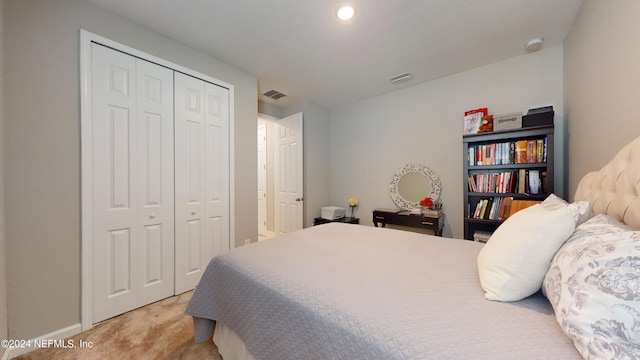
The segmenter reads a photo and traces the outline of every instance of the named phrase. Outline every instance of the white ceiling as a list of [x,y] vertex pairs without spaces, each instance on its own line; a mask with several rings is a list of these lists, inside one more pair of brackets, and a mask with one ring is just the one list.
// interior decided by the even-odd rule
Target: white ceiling
[[[562,43],[572,25],[583,0],[88,0],[154,31],[199,50],[258,77],[260,95],[273,88],[288,95],[276,101],[260,96],[263,100],[282,107],[302,98],[329,108],[346,104],[526,53],[523,45],[532,38],[544,37],[544,48]],[[356,8],[356,17],[345,23],[336,19],[335,12],[342,3],[349,3]],[[387,79],[405,72],[412,73],[414,80],[392,85]]]

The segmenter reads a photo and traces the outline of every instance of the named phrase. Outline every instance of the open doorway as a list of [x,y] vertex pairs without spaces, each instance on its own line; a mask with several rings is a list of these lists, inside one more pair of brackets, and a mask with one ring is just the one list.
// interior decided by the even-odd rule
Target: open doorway
[[274,156],[273,145],[275,122],[279,119],[259,113],[257,125],[258,159],[258,189],[257,193],[258,199],[258,237],[259,241],[273,237],[275,234],[274,186]]
[[301,112],[282,119],[279,119],[259,113],[257,130],[258,150],[258,239],[263,240],[281,234],[301,229],[303,225],[303,157],[303,117]]

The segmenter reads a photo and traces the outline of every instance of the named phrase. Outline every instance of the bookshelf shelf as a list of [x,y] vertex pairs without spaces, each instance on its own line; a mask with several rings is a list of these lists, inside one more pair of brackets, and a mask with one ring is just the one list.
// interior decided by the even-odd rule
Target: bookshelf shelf
[[491,220],[485,220],[469,218],[465,220],[468,221],[470,223],[487,224],[497,226],[501,224],[502,222],[503,221]]
[[468,166],[468,170],[472,172],[480,172],[488,170],[499,170],[504,169],[504,170],[525,168],[523,169],[534,168],[546,168],[548,163],[524,163],[522,164],[513,164],[491,165],[486,165]]
[[474,233],[492,233],[509,214],[509,207],[512,201],[519,200],[541,201],[554,191],[554,126],[541,126],[463,136],[464,202],[464,239],[474,240]]
[[493,197],[497,196],[504,197],[512,197],[520,199],[529,200],[544,200],[548,194],[544,193],[543,194],[527,195],[519,193],[509,193],[487,192],[469,192],[468,195],[470,197]]

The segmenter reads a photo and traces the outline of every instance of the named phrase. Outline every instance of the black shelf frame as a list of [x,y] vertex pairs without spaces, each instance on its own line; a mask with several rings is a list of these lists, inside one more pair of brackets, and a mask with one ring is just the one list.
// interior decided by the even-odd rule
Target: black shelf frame
[[[554,191],[554,125],[512,129],[479,134],[463,135],[463,165],[464,181],[463,179],[464,239],[473,240],[473,233],[478,230],[492,232],[503,222],[495,220],[486,220],[471,218],[468,209],[472,212],[476,205],[482,198],[509,197],[519,200],[543,200]],[[547,138],[547,161],[543,163],[526,163],[491,165],[469,165],[469,147],[474,146],[520,140],[536,139]],[[546,193],[534,195],[518,193],[476,192],[470,192],[468,184],[468,176],[472,174],[511,171],[521,169],[539,169],[547,172]]]

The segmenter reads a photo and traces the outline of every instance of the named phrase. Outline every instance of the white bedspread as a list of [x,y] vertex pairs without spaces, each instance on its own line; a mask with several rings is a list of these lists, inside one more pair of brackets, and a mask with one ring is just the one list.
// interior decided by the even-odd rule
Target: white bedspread
[[485,300],[478,278],[476,260],[481,244],[463,240],[449,239],[397,230],[339,223],[331,223],[306,229],[283,236],[236,249],[212,259],[186,311],[194,317],[197,343],[211,338],[215,319],[223,322],[238,334],[256,359],[520,359],[581,359],[574,347],[558,326],[549,303],[541,294],[513,303],[502,303]]

